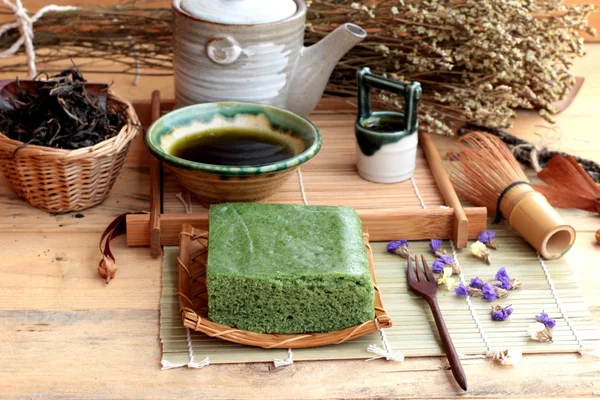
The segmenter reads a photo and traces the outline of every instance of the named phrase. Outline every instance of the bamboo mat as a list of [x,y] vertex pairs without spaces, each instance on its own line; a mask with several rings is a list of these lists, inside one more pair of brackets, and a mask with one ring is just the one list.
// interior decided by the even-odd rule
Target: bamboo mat
[[[473,313],[464,298],[441,289],[438,295],[440,306],[457,350],[464,355],[483,354],[489,349],[521,348],[524,353],[547,353],[574,352],[600,344],[600,332],[593,320],[566,260],[544,261],[547,271],[555,287],[554,294],[543,267],[534,250],[502,225],[497,227],[499,251],[492,251],[492,267],[471,256],[467,250],[457,251],[458,260],[466,280],[478,276],[484,279],[492,279],[499,268],[505,266],[510,274],[523,281],[523,287],[510,293],[508,298],[490,303],[480,298],[472,298]],[[382,292],[384,305],[393,320],[393,327],[385,331],[392,350],[408,356],[443,356],[433,319],[425,302],[408,290],[406,279],[406,261],[398,256],[386,254],[385,243],[373,243],[374,262],[378,284]],[[185,329],[182,325],[179,313],[177,295],[177,247],[166,247],[163,268],[163,291],[161,301],[160,334],[163,352],[163,362],[184,367],[189,361],[189,347]],[[211,364],[230,363],[270,362],[276,359],[286,359],[288,355],[286,350],[265,350],[238,345],[191,332],[191,349],[196,362],[209,358]],[[369,359],[374,355],[366,351],[369,344],[381,345],[380,334],[372,334],[341,345],[310,349],[293,350],[293,361],[316,360]],[[543,309],[558,321],[553,331],[554,343],[540,343],[528,340],[527,327]],[[490,317],[491,304],[513,305],[514,312],[507,322],[493,322]],[[434,259],[429,252],[427,242],[410,242],[416,254],[427,254],[430,261]],[[449,240],[444,242],[444,249],[452,254]]]

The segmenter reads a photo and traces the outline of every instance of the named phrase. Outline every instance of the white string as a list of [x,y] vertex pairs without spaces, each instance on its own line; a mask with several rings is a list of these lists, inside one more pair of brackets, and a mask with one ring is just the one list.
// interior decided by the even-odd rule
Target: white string
[[15,0],[14,4],[8,0],[1,0],[14,14],[16,21],[2,25],[0,28],[0,37],[6,32],[17,27],[21,35],[17,41],[7,49],[0,53],[0,58],[6,58],[13,55],[24,45],[28,61],[28,68],[30,76],[33,79],[37,74],[35,62],[35,51],[33,43],[34,34],[32,25],[36,22],[48,12],[60,12],[75,11],[79,7],[69,6],[65,6],[49,5],[44,7],[31,17],[29,15],[27,11],[24,7],[21,0]]
[[458,352],[459,359],[463,360],[476,359],[486,359],[487,357],[488,356],[480,354],[476,355],[466,355],[459,353]]
[[567,315],[563,310],[562,302],[560,300],[555,288],[554,283],[546,266],[544,261],[539,253],[537,254],[538,260],[542,268],[554,299],[559,311],[573,334],[576,340],[579,347],[580,347],[579,352],[582,355],[591,355],[595,357],[600,357],[600,350],[586,349],[583,344],[574,326],[571,321]]
[[187,214],[191,214],[192,212],[192,204],[187,202],[184,198],[182,194],[183,193],[177,193],[175,196],[178,198],[183,205]]
[[211,364],[210,363],[209,358],[207,357],[203,360],[200,362],[195,362],[194,357],[193,347],[190,330],[189,328],[186,328],[186,335],[188,347],[188,351],[189,361],[187,365],[188,368],[195,369],[201,369]]
[[423,209],[425,209],[427,208],[423,199],[421,196],[415,180],[414,177],[411,177],[411,181],[415,194],[420,202],[421,205]]
[[[404,355],[397,353],[393,353],[391,346],[383,329],[379,329],[382,340],[383,349],[373,344],[369,345],[367,349],[368,352],[375,354],[379,356],[367,360],[367,361],[376,360],[374,359],[384,358],[389,361],[404,362]],[[416,195],[420,202],[422,207],[425,209],[426,207],[424,202],[420,195],[418,188],[414,179],[411,176],[411,181]]]
[[[201,369],[211,364],[208,356],[203,360],[199,362],[195,362],[193,348],[193,346],[190,329],[186,327],[186,336],[188,348],[189,363],[185,364],[172,364],[165,360],[161,361],[163,366],[162,370],[168,369],[177,368],[185,366],[192,369]],[[187,214],[192,214],[192,205],[186,201],[181,193],[177,193],[176,196],[181,202],[184,206]]]
[[135,64],[135,75],[134,80],[133,82],[134,86],[138,86],[141,79],[141,71],[140,67],[139,54],[136,53]]
[[186,366],[187,366],[187,363],[178,364],[174,364],[169,361],[165,359],[162,359],[161,362],[161,370],[167,370],[179,368]]
[[188,348],[188,352],[189,362],[180,364],[174,364],[164,359],[161,360],[161,370],[166,370],[184,367],[186,366],[192,369],[201,369],[211,364],[208,356],[200,362],[195,362],[193,348],[192,340],[191,336],[190,329],[186,328],[186,336]]
[[288,358],[285,360],[276,359],[274,360],[274,364],[275,368],[278,368],[286,366],[290,366],[294,364],[293,357],[292,349],[288,347]]
[[301,194],[303,201],[304,205],[308,205],[308,202],[307,197],[305,191],[302,173],[300,167],[299,169],[298,167],[297,172],[299,183]]
[[[489,341],[481,324],[477,316],[473,305],[471,300],[471,296],[467,295],[465,297],[469,310],[479,332],[483,340],[488,352],[492,351]],[[460,272],[459,274],[460,280],[463,285],[468,286],[465,280],[464,275],[460,266],[455,245],[453,240],[449,240],[451,247],[453,257],[457,265]]]
[[383,350],[374,344],[370,344],[367,349],[368,352],[375,354],[378,356],[365,361],[370,361],[378,359],[384,358],[388,361],[404,362],[404,356],[400,353],[394,353],[387,339],[387,337],[383,329],[379,329],[382,340]]
[[[293,365],[294,361],[293,360],[293,353],[291,348],[288,348],[288,358],[285,360],[276,359],[273,361],[275,368],[280,368],[280,367]],[[308,201],[306,196],[302,173],[300,168],[298,168],[297,173],[300,191],[304,205],[308,205]]]
[[[492,350],[486,335],[480,322],[477,316],[469,295],[467,293],[466,300],[467,304],[472,317],[488,351],[488,352]],[[457,251],[455,246],[453,240],[449,240],[451,247],[453,257],[460,272],[459,275],[462,284],[467,286],[460,265],[458,258]],[[424,201],[421,196],[413,176],[411,181],[415,193],[420,202],[423,209],[427,209],[426,205]],[[471,356],[463,355],[459,354],[459,358],[464,359],[473,359],[486,358],[486,355],[475,355]]]

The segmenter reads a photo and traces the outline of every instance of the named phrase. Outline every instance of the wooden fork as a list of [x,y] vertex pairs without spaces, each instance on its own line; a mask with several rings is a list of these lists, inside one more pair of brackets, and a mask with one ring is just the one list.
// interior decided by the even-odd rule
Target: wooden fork
[[463,369],[458,355],[453,344],[449,333],[444,321],[436,298],[438,286],[436,280],[423,255],[421,255],[423,267],[421,268],[417,257],[415,255],[415,262],[416,266],[414,266],[410,258],[408,258],[407,276],[410,289],[419,294],[429,304],[436,323],[447,358],[451,367],[452,373],[460,387],[466,391],[467,387],[466,376]]

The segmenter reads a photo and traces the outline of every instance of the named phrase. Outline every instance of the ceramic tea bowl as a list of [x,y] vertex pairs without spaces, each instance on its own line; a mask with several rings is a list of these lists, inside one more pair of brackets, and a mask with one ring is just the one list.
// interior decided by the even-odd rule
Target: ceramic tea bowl
[[[266,105],[240,102],[219,102],[198,104],[178,109],[162,117],[151,126],[145,137],[146,146],[153,155],[165,163],[184,187],[194,194],[201,203],[205,205],[229,202],[250,202],[263,200],[276,193],[299,166],[314,157],[321,148],[321,135],[317,128],[308,120],[289,111]],[[276,135],[292,149],[293,157],[265,165],[249,166],[217,165],[191,161],[173,155],[174,144],[191,135],[197,136],[204,131],[222,131],[222,128],[247,129]]]

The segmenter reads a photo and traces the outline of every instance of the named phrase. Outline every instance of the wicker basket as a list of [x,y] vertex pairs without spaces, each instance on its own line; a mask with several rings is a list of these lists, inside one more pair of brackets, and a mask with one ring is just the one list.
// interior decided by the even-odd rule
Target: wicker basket
[[342,343],[373,332],[392,326],[392,321],[383,306],[380,290],[376,285],[372,254],[367,234],[364,241],[368,251],[371,272],[375,286],[375,318],[362,324],[342,330],[327,333],[291,334],[266,334],[246,331],[215,323],[208,320],[208,301],[205,283],[206,283],[205,269],[208,250],[208,232],[192,228],[190,225],[184,225],[181,236],[178,259],[178,273],[179,303],[184,326],[209,336],[241,344],[265,348],[308,348]]
[[125,113],[126,123],[117,136],[91,147],[74,150],[57,149],[33,145],[29,145],[14,153],[22,143],[11,139],[0,133],[0,168],[18,195],[34,206],[48,212],[65,212],[82,210],[97,205],[105,199],[112,187],[124,162],[131,142],[138,132],[140,124],[136,114],[130,103],[110,90],[108,96],[108,108],[115,110],[128,106]]

